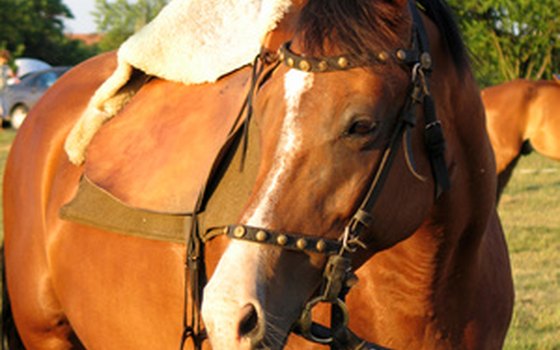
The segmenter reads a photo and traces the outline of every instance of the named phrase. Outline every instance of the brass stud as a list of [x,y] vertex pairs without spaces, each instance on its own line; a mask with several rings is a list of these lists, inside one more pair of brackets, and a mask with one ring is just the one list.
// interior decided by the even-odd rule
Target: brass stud
[[318,65],[318,69],[322,72],[326,71],[328,69],[328,65],[327,61],[320,61]]
[[289,67],[293,67],[295,63],[293,58],[289,57],[291,58],[288,58],[286,62]]
[[386,62],[389,58],[389,54],[385,51],[383,51],[378,54],[378,60],[382,62]]
[[420,61],[423,69],[430,69],[432,65],[432,59],[430,54],[426,52],[421,54]]
[[407,59],[407,55],[406,51],[402,50],[404,49],[399,49],[396,54],[398,59],[402,61],[405,61]]
[[340,68],[345,68],[347,67],[349,63],[347,59],[344,57],[340,57],[337,62]]
[[233,234],[235,238],[240,238],[244,237],[246,233],[246,229],[242,226],[237,226],[234,230]]
[[287,236],[282,234],[283,235],[279,235],[276,240],[278,245],[283,246],[285,246],[288,242],[288,238]]
[[319,240],[316,245],[316,248],[318,252],[324,252],[327,246],[325,241],[323,240]]
[[307,72],[310,71],[311,67],[310,63],[308,61],[304,60],[301,60],[299,64],[299,68],[303,71]]
[[297,247],[302,250],[306,248],[307,246],[307,240],[303,238],[302,238],[298,239],[298,240],[296,244]]
[[284,61],[285,57],[285,55],[284,51],[280,51],[279,55],[279,59],[282,61]]
[[257,241],[262,242],[263,242],[268,238],[268,234],[265,231],[261,230],[259,231],[258,231],[255,237],[256,237]]

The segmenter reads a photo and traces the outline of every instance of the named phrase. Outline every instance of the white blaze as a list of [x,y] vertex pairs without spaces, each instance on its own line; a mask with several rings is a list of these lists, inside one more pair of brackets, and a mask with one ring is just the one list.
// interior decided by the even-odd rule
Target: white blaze
[[259,200],[250,217],[246,221],[247,224],[257,227],[265,227],[267,217],[270,213],[270,208],[276,201],[277,196],[284,182],[283,175],[289,167],[291,162],[295,157],[296,152],[301,142],[301,133],[298,126],[298,118],[301,99],[301,96],[313,86],[313,75],[302,71],[291,69],[285,76],[284,86],[285,92],[284,96],[286,104],[286,115],[284,119],[278,146],[276,153],[274,162],[269,177],[263,185],[264,191],[259,194]]

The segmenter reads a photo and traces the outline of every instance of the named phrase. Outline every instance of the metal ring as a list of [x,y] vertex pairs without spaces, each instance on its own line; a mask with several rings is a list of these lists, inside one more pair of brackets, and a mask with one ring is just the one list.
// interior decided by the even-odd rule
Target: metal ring
[[[311,341],[321,344],[331,344],[334,340],[334,335],[343,329],[347,328],[349,320],[349,316],[347,307],[344,301],[338,298],[336,300],[330,301],[325,300],[322,296],[313,299],[306,305],[300,317],[299,322],[300,330],[303,337]],[[331,336],[327,337],[321,337],[313,334],[312,327],[313,323],[312,318],[312,309],[321,302],[327,302],[337,306],[342,314],[342,323],[335,329],[331,329]]]
[[412,83],[416,83],[419,75],[422,70],[422,66],[420,62],[416,62],[418,63],[415,63],[412,69],[411,81]]

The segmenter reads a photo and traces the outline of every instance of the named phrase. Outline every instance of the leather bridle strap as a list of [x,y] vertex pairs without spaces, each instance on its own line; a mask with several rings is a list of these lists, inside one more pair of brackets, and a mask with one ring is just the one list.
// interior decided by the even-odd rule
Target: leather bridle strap
[[407,99],[401,113],[395,129],[385,150],[378,169],[364,198],[361,205],[356,211],[353,217],[347,227],[346,233],[352,237],[360,237],[361,235],[359,224],[369,228],[373,222],[372,210],[380,195],[393,163],[399,149],[398,144],[402,137],[408,126],[414,125],[415,116],[413,112],[414,100],[413,95],[415,88],[410,93],[411,97]]
[[277,246],[287,250],[302,251],[331,255],[339,252],[342,246],[341,242],[337,240],[324,239],[324,238],[300,235],[283,232],[276,232],[271,230],[243,225],[232,225],[224,228],[224,233],[231,238],[249,241],[259,243]]
[[[190,285],[185,284],[183,324],[183,331],[179,349],[183,350],[188,340],[191,339],[196,350],[202,349],[202,343],[207,339],[207,335],[202,326],[201,308],[202,302],[202,292],[206,282],[206,274],[204,260],[204,245],[205,241],[202,237],[200,230],[198,218],[198,214],[202,212],[203,205],[206,192],[206,183],[199,194],[192,218],[191,222],[192,224],[186,236],[186,252],[185,275],[185,283],[188,279]],[[239,123],[243,122],[242,158],[241,166],[243,166],[247,149],[248,126],[252,115],[253,101],[253,97],[259,84],[263,83],[260,79],[263,73],[268,76],[271,71],[275,69],[278,63],[271,64],[267,70],[262,62],[262,54],[258,54],[255,58],[252,65],[251,82],[247,96],[229,133],[228,137],[234,133]],[[188,316],[188,311],[190,311],[190,319]],[[246,117],[242,120],[244,113]]]
[[430,56],[430,45],[426,29],[418,9],[414,1],[409,1],[409,8],[416,27],[415,31],[418,38],[421,53],[420,60],[421,68],[418,72],[423,85],[424,93],[423,104],[425,123],[425,143],[429,156],[435,183],[435,194],[436,198],[449,189],[451,185],[447,166],[445,160],[445,139],[441,122],[438,120],[434,102],[430,92],[429,80],[432,70],[432,60]]
[[426,30],[419,12],[414,2],[409,0],[409,6],[413,19],[414,26],[413,31],[413,47],[417,48],[418,55],[411,61],[413,65],[412,72],[412,84],[409,98],[406,103],[400,116],[399,124],[395,130],[387,147],[378,170],[362,203],[349,223],[347,231],[350,237],[362,237],[361,227],[371,227],[374,220],[372,214],[374,206],[380,194],[397,150],[396,143],[408,126],[413,126],[415,123],[414,108],[417,103],[422,103],[424,111],[425,125],[425,142],[433,173],[435,185],[435,198],[439,196],[450,187],[450,181],[444,155],[445,151],[445,140],[441,124],[437,117],[434,102],[429,89],[429,78],[432,66],[429,44]]

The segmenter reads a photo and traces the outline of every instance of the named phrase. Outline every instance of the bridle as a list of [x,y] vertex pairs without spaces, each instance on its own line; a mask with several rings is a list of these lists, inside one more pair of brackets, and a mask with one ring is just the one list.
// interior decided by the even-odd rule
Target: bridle
[[[352,255],[359,249],[366,249],[364,237],[374,223],[373,208],[380,195],[399,148],[400,139],[407,140],[411,129],[416,125],[416,107],[422,104],[425,123],[424,130],[424,139],[434,178],[436,198],[449,188],[450,182],[444,155],[445,141],[442,126],[436,115],[434,102],[430,92],[429,80],[432,68],[432,61],[427,33],[418,10],[414,1],[410,0],[408,4],[413,20],[412,44],[410,49],[398,49],[393,52],[381,51],[367,62],[363,62],[356,57],[345,55],[322,57],[309,57],[299,55],[291,51],[289,42],[283,45],[279,52],[279,61],[291,68],[307,72],[320,73],[347,70],[367,65],[385,64],[391,60],[411,69],[411,81],[408,91],[408,96],[401,110],[395,127],[385,149],[379,166],[361,203],[345,227],[341,236],[335,240],[289,232],[281,232],[239,224],[224,227],[222,233],[233,239],[242,240],[271,245],[285,249],[303,252],[323,254],[328,257],[319,294],[307,303],[293,331],[314,342],[322,344],[330,344],[331,349],[383,349],[380,346],[361,340],[348,329],[348,313],[344,300],[347,293],[357,280],[352,270]],[[321,303],[332,303],[331,328],[312,322],[312,308]],[[252,85],[245,108],[250,115],[252,108],[252,99],[259,74],[254,73]],[[195,236],[191,241],[197,249],[189,251],[189,262],[193,257],[200,260],[200,243]],[[405,141],[405,152],[410,158],[410,141]],[[196,265],[190,264],[189,269],[200,271],[200,261]],[[194,275],[191,270],[190,278],[200,282],[200,276]],[[201,285],[191,285],[191,291],[195,288],[200,293]],[[196,345],[196,334],[188,334],[195,339]],[[190,333],[196,333],[191,325]]]

